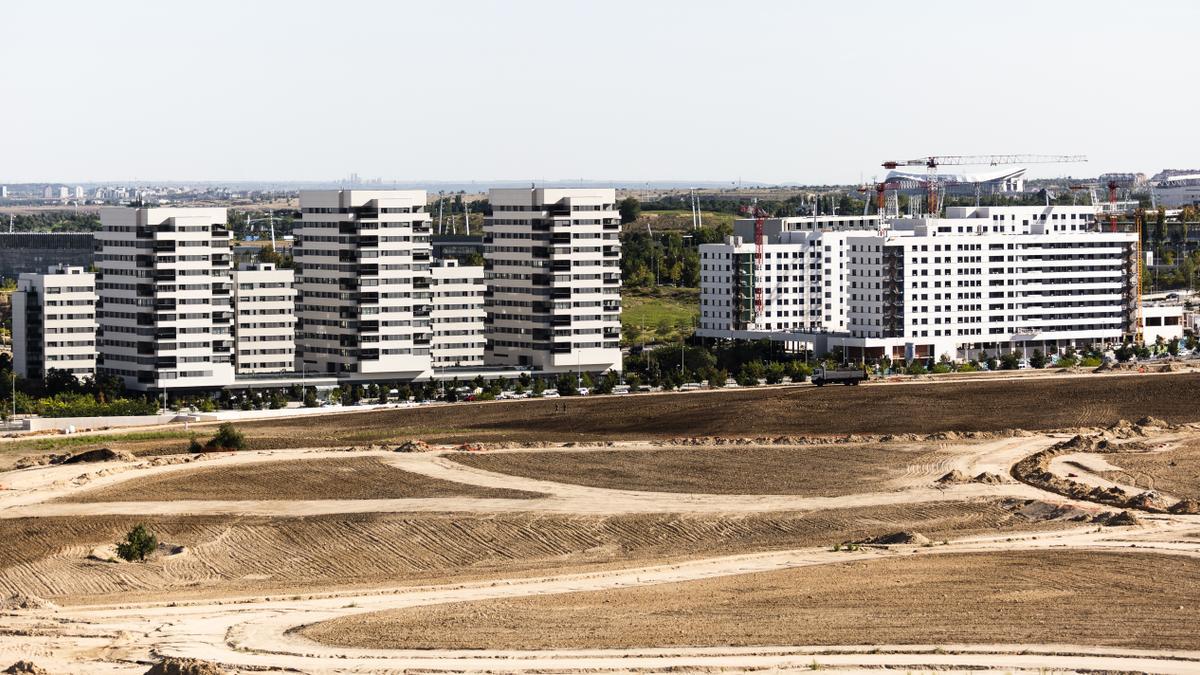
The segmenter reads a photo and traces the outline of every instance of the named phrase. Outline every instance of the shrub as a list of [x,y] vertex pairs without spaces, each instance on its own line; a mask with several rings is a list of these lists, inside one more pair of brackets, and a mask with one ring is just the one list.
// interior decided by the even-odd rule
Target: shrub
[[935,374],[942,374],[949,373],[953,371],[953,366],[948,363],[938,363],[933,366],[931,372]]
[[786,372],[785,367],[783,364],[776,362],[772,362],[765,368],[765,377],[767,384],[779,384],[783,382]]
[[157,537],[142,524],[138,524],[128,532],[124,541],[118,543],[116,547],[117,555],[128,562],[143,561],[158,547]]
[[318,407],[319,403],[316,396],[315,388],[310,387],[306,387],[304,391],[303,400],[303,406],[310,408]]
[[204,452],[204,447],[198,442],[197,438],[193,435],[190,440],[188,447],[188,452],[193,453],[199,453]]
[[1079,366],[1087,368],[1093,368],[1098,367],[1102,364],[1102,360],[1097,357],[1085,357],[1080,361]]
[[243,434],[235,428],[232,423],[227,422],[220,425],[216,434],[207,444],[207,448],[217,448],[235,450],[242,450],[245,446],[245,439]]
[[1032,354],[1029,360],[1029,364],[1032,368],[1041,369],[1045,367],[1048,360],[1045,354],[1039,349],[1035,349]]
[[965,362],[960,364],[959,364],[957,368],[958,372],[968,373],[971,372],[976,372],[979,368],[973,363]]
[[913,360],[906,368],[906,373],[910,375],[922,375],[927,373],[927,369],[921,361],[917,360]]

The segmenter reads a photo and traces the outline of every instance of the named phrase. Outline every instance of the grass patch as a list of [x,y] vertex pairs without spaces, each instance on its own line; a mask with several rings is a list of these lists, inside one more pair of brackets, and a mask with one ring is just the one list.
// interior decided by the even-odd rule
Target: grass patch
[[695,322],[699,315],[699,289],[688,288],[659,287],[650,290],[628,289],[622,292],[622,339],[627,344],[648,344],[677,342],[683,337],[691,334]]
[[0,452],[6,453],[31,452],[57,452],[94,447],[103,447],[118,443],[166,440],[185,440],[191,437],[192,432],[178,431],[165,431],[133,432],[122,434],[100,435],[65,435],[0,444]]

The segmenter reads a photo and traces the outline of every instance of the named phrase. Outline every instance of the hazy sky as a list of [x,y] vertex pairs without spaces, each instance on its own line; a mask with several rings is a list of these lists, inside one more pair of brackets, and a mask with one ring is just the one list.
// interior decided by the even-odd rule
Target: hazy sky
[[501,2],[96,1],[6,0],[0,9],[0,182],[119,180],[328,180],[350,174],[401,180],[597,179],[756,180],[793,183],[844,183],[883,174],[881,160],[933,154],[1028,153],[1088,154],[1091,163],[1036,168],[1036,176],[1200,166],[1200,57],[1196,49],[1200,4],[1192,1],[814,2],[691,1]]

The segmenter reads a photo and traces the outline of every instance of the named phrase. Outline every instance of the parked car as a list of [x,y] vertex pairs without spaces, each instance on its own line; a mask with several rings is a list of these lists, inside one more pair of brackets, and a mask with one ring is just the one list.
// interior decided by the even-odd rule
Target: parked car
[[590,394],[590,389],[586,387],[580,387],[578,390],[578,394],[581,396],[586,396]]
[[627,385],[615,385],[611,393],[615,395],[625,395],[630,393],[630,387]]
[[545,398],[559,398],[560,396],[559,392],[555,389],[551,389],[543,392],[542,397]]

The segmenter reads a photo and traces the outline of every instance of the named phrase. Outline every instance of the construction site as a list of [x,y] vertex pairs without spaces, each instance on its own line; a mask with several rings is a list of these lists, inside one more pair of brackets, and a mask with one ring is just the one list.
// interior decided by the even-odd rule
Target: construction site
[[[1022,377],[929,378],[822,389],[809,385],[571,400],[494,402],[239,423],[245,450],[189,452],[187,438],[112,432],[74,438],[4,439],[0,477],[0,666],[45,673],[179,673],[612,672],[867,669],[1186,673],[1197,671],[1200,573],[1200,417],[1193,407],[1200,373],[1184,372],[1061,372]],[[122,559],[121,540],[139,524],[156,538],[143,561]]]

